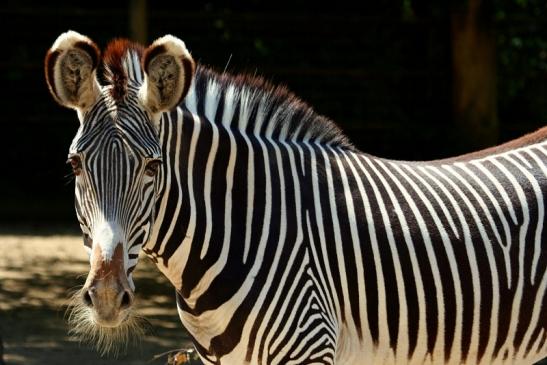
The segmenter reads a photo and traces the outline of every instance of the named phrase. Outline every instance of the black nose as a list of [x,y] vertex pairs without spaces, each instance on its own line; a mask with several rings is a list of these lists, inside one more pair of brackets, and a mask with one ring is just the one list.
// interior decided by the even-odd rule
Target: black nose
[[92,294],[93,289],[89,289],[91,290],[85,290],[83,293],[83,298],[82,298],[85,305],[91,308],[92,306],[93,308],[93,302],[92,298],[93,292]]
[[130,307],[133,301],[133,294],[131,293],[127,290],[125,290],[122,296],[120,306],[123,309]]
[[93,285],[82,290],[81,298],[84,305],[95,310],[102,310],[105,308],[109,308],[112,310],[121,310],[129,308],[132,306],[134,299],[134,293],[128,288],[119,287],[115,290],[111,288],[105,288],[102,286],[97,287]]

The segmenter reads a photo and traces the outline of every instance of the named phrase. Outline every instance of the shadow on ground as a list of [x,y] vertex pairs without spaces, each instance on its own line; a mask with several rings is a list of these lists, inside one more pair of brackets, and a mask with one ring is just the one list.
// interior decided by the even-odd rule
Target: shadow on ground
[[172,350],[191,347],[189,340],[179,321],[176,309],[173,289],[151,262],[147,258],[142,258],[134,274],[135,283],[137,288],[137,300],[138,312],[150,321],[151,326],[145,338],[136,346],[131,346],[126,353],[116,359],[100,357],[96,351],[70,338],[65,318],[66,307],[71,293],[84,283],[88,267],[85,253],[79,237],[63,235],[34,236],[28,235],[20,236],[0,235],[0,333],[4,343],[4,357],[7,365],[70,364],[86,365],[91,364],[103,365],[110,364],[165,364],[167,360],[167,353],[154,360],[154,356]]
[[[179,321],[176,309],[173,288],[147,258],[141,258],[134,275],[137,292],[136,304],[139,308],[138,312],[150,321],[151,329],[140,344],[129,348],[126,354],[116,359],[100,357],[96,351],[69,338],[65,315],[68,299],[72,291],[84,283],[88,268],[87,258],[79,237],[72,235],[59,235],[51,234],[36,236],[30,234],[18,235],[2,234],[0,229],[0,336],[3,340],[6,365],[36,365],[40,364],[65,365],[123,365],[166,364],[169,355],[165,352],[182,348],[187,349],[191,347],[190,342]],[[156,359],[153,357],[160,354],[164,354]],[[540,364],[547,364],[546,360]]]

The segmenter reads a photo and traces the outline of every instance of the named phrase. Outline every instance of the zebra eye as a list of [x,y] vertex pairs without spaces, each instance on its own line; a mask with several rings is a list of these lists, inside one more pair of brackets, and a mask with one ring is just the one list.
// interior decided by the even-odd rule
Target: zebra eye
[[71,155],[66,162],[72,167],[73,172],[76,176],[80,174],[81,172],[82,167],[81,166],[81,160],[79,156],[77,155]]
[[161,161],[159,160],[152,160],[148,162],[145,168],[145,174],[152,177],[156,175],[158,171],[161,164]]

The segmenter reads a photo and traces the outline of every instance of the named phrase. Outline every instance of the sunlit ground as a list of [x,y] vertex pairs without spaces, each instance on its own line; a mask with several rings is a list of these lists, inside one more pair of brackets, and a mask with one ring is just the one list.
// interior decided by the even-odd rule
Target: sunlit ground
[[160,273],[148,259],[142,257],[134,274],[135,283],[137,288],[137,300],[138,312],[149,320],[152,326],[144,340],[136,347],[130,347],[126,355],[122,355],[117,359],[102,358],[92,349],[69,338],[65,317],[67,299],[72,291],[84,282],[88,269],[87,257],[79,236],[70,235],[46,235],[42,236],[22,235],[0,235],[0,332],[4,342],[5,359],[8,365],[56,364],[60,365],[67,364],[165,364],[167,356],[163,356],[155,360],[153,356],[182,347],[190,347],[189,341],[179,321],[176,309],[173,290]]

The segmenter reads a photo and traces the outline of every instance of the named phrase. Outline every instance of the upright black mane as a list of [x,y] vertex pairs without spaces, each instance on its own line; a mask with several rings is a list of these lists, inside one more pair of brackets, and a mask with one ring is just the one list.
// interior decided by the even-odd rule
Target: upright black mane
[[[194,89],[199,100],[203,99],[209,91],[211,84],[216,84],[220,93],[220,100],[224,100],[226,91],[230,86],[237,90],[233,101],[241,108],[242,104],[242,94],[246,95],[250,101],[244,104],[251,109],[249,115],[256,115],[259,104],[264,104],[267,115],[262,129],[273,128],[273,136],[279,135],[281,130],[285,129],[288,140],[308,140],[321,143],[335,147],[354,149],[353,145],[339,127],[331,120],[315,112],[313,108],[299,98],[283,85],[274,85],[262,77],[245,74],[234,75],[227,73],[219,73],[206,66],[198,65],[194,79]],[[252,130],[255,118],[250,118],[248,129]]]
[[144,48],[138,44],[123,38],[120,38],[110,41],[103,53],[102,59],[99,65],[98,74],[99,81],[102,85],[110,87],[109,92],[112,98],[116,101],[122,100],[127,94],[127,87],[129,82],[140,82],[144,75],[139,62],[144,52]]
[[[260,105],[266,113],[265,121],[263,128],[273,129],[273,137],[278,136],[283,129],[287,140],[305,140],[341,148],[354,149],[352,144],[342,131],[333,121],[317,113],[307,104],[290,91],[283,85],[275,85],[260,77],[247,74],[234,75],[227,73],[219,73],[208,67],[199,64],[196,70],[192,87],[198,99],[203,100],[210,90],[210,85],[214,84],[219,92],[219,100],[224,100],[226,91],[230,88],[236,89],[233,101],[240,109],[244,103],[251,110],[248,115],[255,116]],[[143,77],[142,66],[139,61],[143,53],[143,47],[125,39],[116,39],[109,43],[104,52],[100,65],[98,74],[101,84],[109,86],[109,93],[115,101],[121,101],[127,94],[127,86],[129,82],[140,83]],[[252,131],[255,118],[250,117],[248,126]]]

